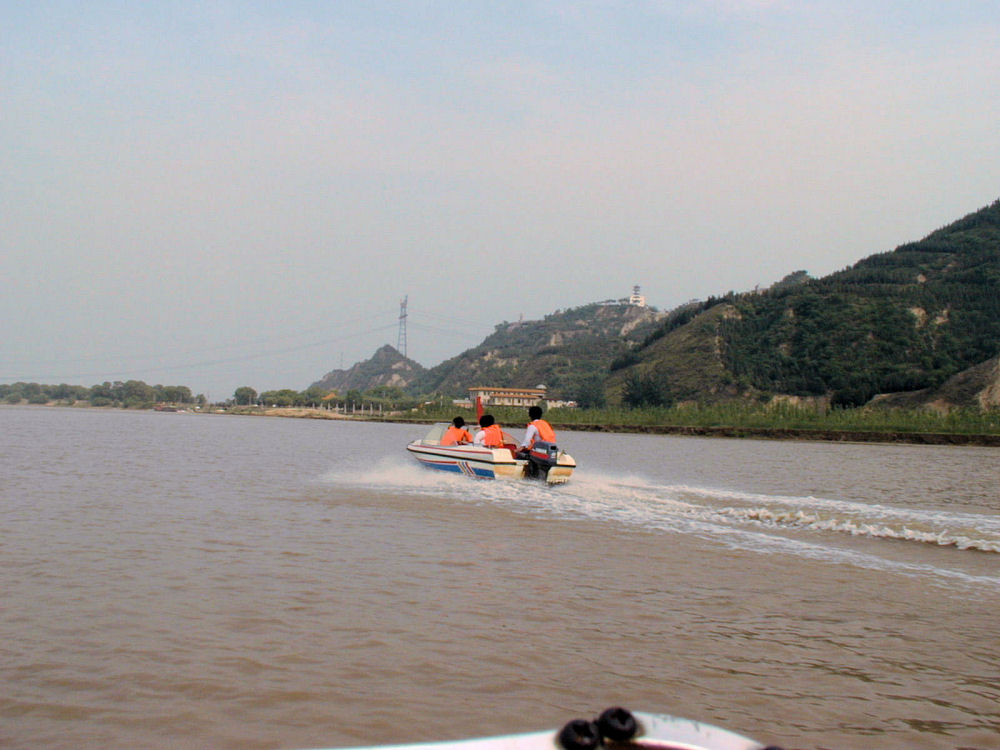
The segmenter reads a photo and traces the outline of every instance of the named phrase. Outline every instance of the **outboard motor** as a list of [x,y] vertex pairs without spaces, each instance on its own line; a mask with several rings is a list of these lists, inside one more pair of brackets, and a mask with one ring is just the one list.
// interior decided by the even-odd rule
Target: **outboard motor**
[[536,440],[527,454],[527,461],[526,468],[529,477],[546,477],[550,468],[558,463],[559,448],[556,444],[540,440]]

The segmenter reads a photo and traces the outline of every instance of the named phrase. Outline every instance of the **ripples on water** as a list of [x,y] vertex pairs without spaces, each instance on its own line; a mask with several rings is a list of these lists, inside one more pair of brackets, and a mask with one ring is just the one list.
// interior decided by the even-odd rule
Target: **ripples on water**
[[[1000,590],[999,559],[992,556],[1000,552],[1000,516],[993,512],[975,513],[938,508],[924,509],[810,496],[800,497],[657,483],[634,476],[619,476],[582,471],[568,485],[550,488],[536,483],[520,487],[516,493],[500,484],[477,487],[476,497],[481,501],[504,505],[518,512],[531,512],[558,519],[585,518],[703,538],[724,546],[760,552],[780,552],[833,562],[842,562],[915,575],[934,585],[964,584],[974,589],[985,587]],[[397,492],[440,493],[461,499],[469,494],[465,479],[431,472],[388,457],[372,470],[359,474],[331,473],[326,481],[380,486]],[[924,545],[985,554],[928,558],[919,548]],[[857,540],[882,540],[901,544],[863,544]]]
[[790,747],[871,748],[996,748],[1000,739],[997,606],[1000,602],[996,451],[886,446],[845,446],[575,434],[563,436],[582,467],[563,487],[471,481],[427,471],[406,460],[402,445],[423,430],[410,426],[0,408],[0,646],[1,650],[0,747],[321,747],[535,730],[613,703],[705,719]]

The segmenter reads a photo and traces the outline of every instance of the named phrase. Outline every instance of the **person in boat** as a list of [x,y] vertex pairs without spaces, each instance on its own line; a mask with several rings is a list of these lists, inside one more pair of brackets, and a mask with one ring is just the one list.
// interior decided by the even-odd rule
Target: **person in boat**
[[493,416],[489,414],[484,414],[479,420],[480,430],[475,434],[474,441],[474,445],[490,448],[496,448],[503,447],[503,435],[501,426],[496,424]]
[[543,411],[540,406],[535,405],[530,407],[528,411],[529,421],[527,427],[525,436],[518,449],[518,453],[525,453],[531,449],[537,439],[551,443],[556,443],[556,436],[554,431],[550,424],[542,418]]
[[443,446],[447,446],[473,443],[473,436],[464,428],[465,422],[462,416],[456,416],[452,421],[452,426],[449,427],[442,437],[440,443]]

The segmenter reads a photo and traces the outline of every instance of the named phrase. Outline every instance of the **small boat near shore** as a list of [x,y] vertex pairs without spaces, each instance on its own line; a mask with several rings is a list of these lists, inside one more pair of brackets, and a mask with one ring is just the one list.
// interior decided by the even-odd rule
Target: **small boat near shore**
[[566,483],[576,467],[576,462],[570,455],[553,444],[538,442],[526,456],[518,454],[516,441],[504,431],[504,446],[500,448],[489,448],[469,444],[442,446],[441,439],[448,427],[447,422],[434,425],[422,439],[414,440],[407,445],[407,449],[424,467],[486,479],[539,479],[551,484]]

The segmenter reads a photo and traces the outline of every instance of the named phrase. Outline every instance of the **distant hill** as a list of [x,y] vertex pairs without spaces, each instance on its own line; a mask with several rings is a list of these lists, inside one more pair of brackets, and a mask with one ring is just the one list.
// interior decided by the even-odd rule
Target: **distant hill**
[[481,344],[427,370],[386,345],[371,359],[348,370],[328,373],[317,385],[339,389],[399,385],[413,395],[463,396],[471,385],[530,387],[544,383],[555,397],[576,399],[582,403],[669,404],[681,400],[769,399],[774,396],[815,398],[846,406],[865,404],[878,394],[907,394],[880,398],[877,403],[957,405],[996,403],[1000,387],[992,377],[1000,350],[1000,200],[920,239],[862,260],[841,271],[816,280],[801,270],[792,272],[769,289],[691,302],[666,313],[620,301],[590,304],[550,314],[542,320],[500,324]]
[[667,319],[665,328],[648,337],[643,348],[613,362],[606,383],[606,394],[609,402],[636,405],[668,405],[678,400],[713,401],[734,398],[741,394],[726,366],[720,344],[720,331],[723,323],[737,314],[734,305],[721,303],[704,310],[697,308],[680,308]]
[[[652,404],[686,398],[710,400],[735,396],[760,398],[771,394],[828,397],[836,404],[861,405],[877,394],[936,388],[954,375],[1000,354],[1000,205],[999,201],[917,241],[862,260],[851,267],[821,279],[807,279],[798,271],[767,291],[707,300],[677,319],[667,320],[645,346],[633,353],[632,368],[609,379],[608,394],[641,395],[630,400]],[[715,350],[717,360],[682,358],[675,348]],[[676,344],[676,340],[699,335],[707,338],[700,346]]]
[[665,316],[653,308],[618,302],[589,304],[548,315],[542,320],[502,323],[479,345],[424,372],[415,379],[411,389],[423,393],[438,392],[455,396],[465,396],[468,388],[477,385],[494,385],[512,387],[532,387],[543,383],[554,397],[587,401],[603,399],[603,384],[611,362],[644,340]]
[[387,344],[378,349],[370,359],[357,363],[347,370],[332,370],[310,386],[342,393],[354,389],[365,391],[381,386],[395,386],[407,390],[417,377],[425,372],[425,368],[418,363],[405,357],[393,347]]

